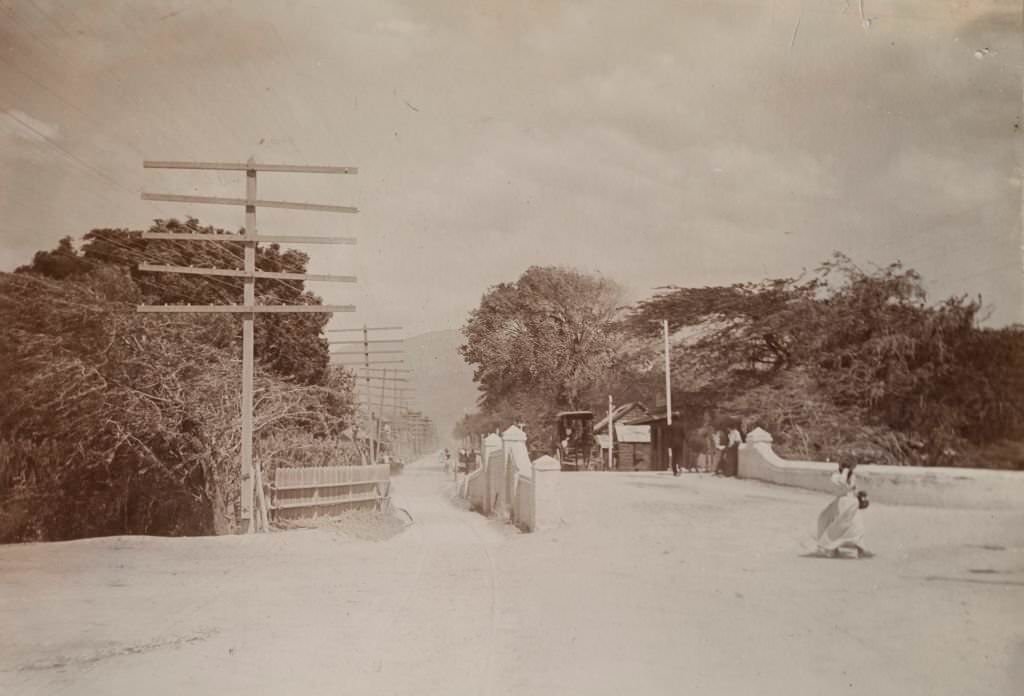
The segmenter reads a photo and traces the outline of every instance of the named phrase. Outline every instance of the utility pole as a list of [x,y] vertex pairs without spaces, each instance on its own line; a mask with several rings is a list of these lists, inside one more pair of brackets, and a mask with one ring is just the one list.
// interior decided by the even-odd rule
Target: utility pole
[[673,461],[672,434],[671,428],[672,424],[671,376],[670,353],[668,320],[663,320],[664,351],[665,373],[665,385],[669,446],[667,449],[670,467],[674,472]]
[[610,472],[613,468],[614,434],[614,428],[613,415],[614,413],[613,398],[611,394],[609,394],[608,399],[608,443],[609,447],[608,456],[608,468]]
[[[377,412],[382,420],[386,415],[394,418],[393,433],[403,409],[405,397],[414,394],[414,389],[404,385],[410,380],[400,377],[393,377],[388,373],[398,371],[393,369],[389,370],[385,368],[378,374],[371,372],[357,374],[356,390],[359,402],[367,411],[371,411],[374,402],[379,401],[379,408]],[[365,378],[365,384],[361,381]]]
[[[352,350],[332,351],[330,355],[345,356],[362,356],[362,361],[338,363],[344,366],[352,366],[361,365],[366,371],[365,378],[366,386],[370,387],[370,373],[371,365],[398,364],[404,362],[401,358],[376,360],[375,357],[382,355],[399,355],[404,353],[403,349],[371,349],[371,344],[402,344],[404,339],[370,339],[370,331],[390,331],[401,330],[402,326],[391,326],[369,327],[365,325],[361,328],[332,330],[328,333],[344,333],[361,332],[362,340],[345,340],[329,341],[329,345],[352,345],[361,346],[363,350]],[[380,436],[381,423],[373,409],[372,399],[367,396],[366,411],[369,454],[371,463],[376,463],[380,448]]]
[[[256,221],[256,207],[277,208],[343,213],[358,213],[355,207],[265,200],[258,199],[257,172],[337,174],[356,174],[358,170],[352,167],[258,164],[250,157],[246,163],[162,161],[143,161],[143,168],[151,169],[205,170],[246,172],[246,195],[242,199],[183,195],[142,193],[142,200],[238,206],[245,207],[245,229],[242,235],[143,232],[142,238],[244,244],[244,269],[218,269],[139,264],[139,271],[178,273],[243,278],[243,305],[140,305],[137,311],[153,313],[227,313],[242,314],[243,334],[241,413],[240,527],[246,532],[267,531],[268,523],[260,467],[253,467],[254,423],[254,317],[256,313],[319,313],[352,312],[356,308],[348,305],[256,305],[255,279],[355,282],[355,276],[319,275],[260,271],[256,269],[256,245],[260,242],[280,242],[300,244],[355,244],[353,238],[293,237],[285,235],[258,235]],[[258,504],[254,514],[254,495]]]

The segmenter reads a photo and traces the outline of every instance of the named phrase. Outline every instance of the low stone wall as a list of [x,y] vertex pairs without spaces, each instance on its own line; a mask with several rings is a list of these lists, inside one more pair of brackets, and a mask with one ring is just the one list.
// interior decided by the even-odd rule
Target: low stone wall
[[490,514],[492,501],[490,484],[489,463],[497,455],[498,461],[501,461],[502,440],[499,436],[492,434],[483,439],[482,452],[478,459],[478,467],[467,476],[461,493],[468,501],[471,508],[484,514]]
[[471,508],[487,516],[494,516],[514,524],[524,531],[534,531],[536,527],[536,491],[532,468],[527,449],[525,432],[512,425],[500,437],[493,433],[483,440],[483,454],[480,467],[468,475],[459,493],[469,501]]
[[505,476],[505,457],[503,451],[499,450],[492,453],[487,459],[485,466],[485,473],[487,489],[487,499],[482,510],[485,515],[490,515],[496,512],[504,510],[506,503]]
[[569,478],[571,483],[572,478],[578,475],[574,472],[562,472],[557,460],[549,456],[543,456],[532,463],[532,472],[535,488],[533,492],[536,507],[533,511],[534,531],[551,531],[560,527],[563,523],[562,501],[560,488],[563,478]]
[[471,509],[482,511],[486,500],[486,481],[485,470],[480,461],[480,465],[468,475],[464,483],[464,490],[463,494],[470,504]]
[[[860,465],[856,470],[860,487],[867,491],[872,501],[883,503],[958,508],[999,509],[1024,509],[1024,472],[940,467],[907,467],[872,465]],[[771,435],[762,429],[756,429],[747,435],[747,442],[739,447],[739,477],[759,480],[777,484],[827,492],[831,492],[830,477],[837,469],[837,463],[790,460],[782,459],[773,451]]]
[[517,475],[512,499],[511,512],[511,522],[524,531],[533,531],[535,526],[534,519],[534,480],[529,476]]

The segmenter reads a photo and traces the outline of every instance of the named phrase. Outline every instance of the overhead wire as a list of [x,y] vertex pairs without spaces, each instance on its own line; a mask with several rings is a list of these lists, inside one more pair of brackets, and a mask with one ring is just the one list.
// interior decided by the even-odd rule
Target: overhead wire
[[67,157],[89,171],[102,178],[116,187],[133,194],[136,193],[101,170],[87,162],[54,141],[50,137],[16,115],[9,110],[4,110],[3,114]]
[[[65,156],[110,184],[135,196],[137,192],[127,187],[102,170],[57,143],[48,136],[16,116],[9,111],[5,111],[6,115],[38,138],[58,151]],[[71,100],[43,82],[40,78],[20,67],[8,57],[0,55],[0,61],[45,92],[83,116],[95,126],[102,127],[97,120]],[[47,54],[61,56],[61,64],[67,65],[70,61],[62,48],[41,38],[34,32],[28,32],[36,42],[47,48]],[[32,5],[38,14],[66,35],[70,33],[48,13],[33,2]],[[121,210],[126,210],[123,200],[104,195],[106,199],[112,202]],[[120,141],[141,156],[139,149],[122,137]],[[69,6],[64,10],[79,19]],[[19,24],[19,15],[13,14],[13,21]]]
[[[15,121],[22,127],[30,131],[38,138],[80,166],[95,174],[109,184],[134,195],[137,193],[89,162],[65,148],[25,121],[8,112],[8,117]],[[45,83],[38,77],[26,71],[1,55],[0,57],[5,63],[42,90],[85,117],[89,121],[96,123],[89,113]],[[66,35],[69,31],[57,22],[49,13],[33,3],[33,7],[39,15]],[[250,94],[261,93],[256,88],[253,72],[247,70],[242,73],[246,78]],[[287,54],[288,60],[294,64],[294,57],[276,28],[271,27],[275,36]],[[286,131],[280,109],[274,112],[274,121],[283,134]],[[268,279],[294,290],[293,283],[298,281],[287,281],[283,279]],[[288,141],[292,150],[301,158],[301,153],[294,139],[289,137]],[[222,132],[227,133],[231,132],[224,120],[219,120]],[[323,133],[327,133],[326,125],[321,116],[319,124]],[[114,78],[115,82],[125,95],[123,81]],[[49,45],[33,33],[31,33],[38,43]],[[116,204],[123,208],[123,202],[117,199]],[[135,152],[141,155],[138,147],[134,147]],[[304,285],[299,291],[309,290]],[[273,104],[281,104],[280,99]],[[82,21],[75,15],[76,21]],[[239,61],[240,66],[246,61]],[[291,117],[295,118],[294,109]]]

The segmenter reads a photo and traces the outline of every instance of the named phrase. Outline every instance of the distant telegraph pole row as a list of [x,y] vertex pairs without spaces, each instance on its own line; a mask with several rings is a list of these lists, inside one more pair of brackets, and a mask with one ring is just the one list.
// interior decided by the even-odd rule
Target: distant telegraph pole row
[[330,346],[344,346],[342,350],[332,350],[330,355],[340,357],[339,364],[355,372],[357,378],[356,391],[359,403],[363,412],[369,459],[371,463],[376,463],[382,457],[384,440],[392,441],[394,433],[384,433],[386,411],[391,411],[395,422],[403,406],[402,396],[405,392],[398,383],[408,381],[398,377],[398,373],[408,373],[412,371],[400,368],[381,368],[376,365],[401,364],[405,360],[399,356],[404,355],[403,338],[370,338],[384,332],[402,331],[402,326],[364,326],[360,328],[336,329],[328,332],[339,334],[362,334],[361,338],[329,340]]

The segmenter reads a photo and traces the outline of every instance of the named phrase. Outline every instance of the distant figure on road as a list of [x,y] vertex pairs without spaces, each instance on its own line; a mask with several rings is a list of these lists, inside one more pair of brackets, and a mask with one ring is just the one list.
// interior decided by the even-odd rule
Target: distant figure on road
[[721,464],[726,447],[726,437],[724,432],[720,429],[715,429],[711,435],[711,442],[709,448],[709,457],[711,458],[710,469],[711,473],[715,475],[721,475]]
[[859,557],[868,557],[873,555],[861,546],[865,528],[859,511],[868,506],[867,495],[862,491],[858,491],[854,472],[855,464],[846,464],[840,463],[838,472],[832,475],[831,481],[836,497],[819,515],[818,522],[817,546],[820,553],[833,557],[837,557],[841,548],[853,548]]
[[738,476],[738,450],[739,446],[742,442],[742,437],[739,431],[736,427],[731,427],[726,438],[726,445],[723,451],[719,466],[719,470],[722,475],[734,477]]
[[670,444],[667,453],[669,458],[673,476],[681,476],[681,467],[679,461],[681,454],[674,451]]
[[472,471],[475,460],[475,452],[472,448],[460,450],[459,465],[459,471],[468,473]]

